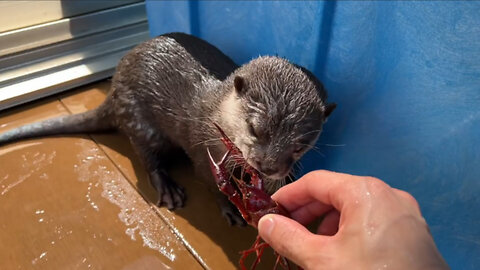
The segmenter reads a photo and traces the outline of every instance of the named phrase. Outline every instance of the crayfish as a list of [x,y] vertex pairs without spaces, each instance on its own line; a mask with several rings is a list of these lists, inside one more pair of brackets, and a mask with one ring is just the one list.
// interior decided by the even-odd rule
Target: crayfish
[[[236,206],[244,219],[248,224],[256,228],[261,217],[267,214],[277,214],[289,216],[288,212],[281,205],[276,202],[264,191],[263,184],[263,180],[257,170],[246,162],[241,152],[217,124],[214,124],[221,134],[221,140],[226,147],[227,151],[218,163],[214,161],[208,148],[207,150],[212,172],[219,190],[226,195],[231,202]],[[255,269],[260,260],[265,248],[269,246],[258,236],[250,249],[241,252],[242,256],[238,262],[242,270],[246,269],[244,261],[251,253],[255,252],[257,256],[251,268]],[[236,163],[242,165],[245,174],[250,175],[250,183],[246,183],[243,179],[239,179],[227,172],[226,163],[232,157]],[[275,270],[279,264],[285,269],[290,269],[288,261],[283,257],[277,254],[277,258],[274,268]],[[235,183],[236,187],[232,184],[231,177]]]

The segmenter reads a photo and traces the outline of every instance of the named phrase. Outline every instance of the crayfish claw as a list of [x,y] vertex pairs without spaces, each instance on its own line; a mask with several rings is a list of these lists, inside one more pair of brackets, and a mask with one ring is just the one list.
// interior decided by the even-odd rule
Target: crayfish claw
[[217,185],[221,183],[222,181],[226,181],[228,178],[224,164],[225,164],[227,159],[230,154],[230,150],[226,152],[222,158],[219,162],[215,162],[208,147],[207,148],[207,152],[209,160],[209,163]]
[[231,150],[229,150],[227,151],[219,162],[215,162],[208,147],[207,148],[207,153],[209,158],[210,164],[215,166],[215,168],[217,168],[225,163],[227,159],[231,152]]
[[210,151],[208,147],[206,148],[209,159],[209,163],[212,164],[213,164],[217,165],[212,156]]

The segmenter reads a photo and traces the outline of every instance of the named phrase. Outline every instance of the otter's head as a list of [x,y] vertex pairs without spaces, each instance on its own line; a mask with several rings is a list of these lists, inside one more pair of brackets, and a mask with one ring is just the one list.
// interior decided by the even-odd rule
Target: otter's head
[[321,132],[323,123],[334,109],[336,104],[326,104],[326,93],[321,83],[308,71],[303,68],[293,65],[286,60],[276,57],[260,57],[239,68],[229,79],[234,82],[232,92],[222,104],[222,110],[225,115],[229,129],[233,133],[229,134],[236,145],[242,152],[246,161],[270,179],[284,179],[289,173],[294,163],[307,151],[314,145]]

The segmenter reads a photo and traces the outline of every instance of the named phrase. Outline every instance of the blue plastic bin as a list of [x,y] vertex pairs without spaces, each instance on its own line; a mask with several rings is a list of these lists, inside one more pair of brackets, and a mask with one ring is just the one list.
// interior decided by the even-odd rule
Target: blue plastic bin
[[480,2],[414,1],[391,2],[371,1],[334,2],[304,1],[201,1],[146,1],[152,36],[174,31],[191,33],[213,43],[240,64],[260,55],[279,55],[310,69],[322,80],[329,91],[330,99],[339,105],[327,124],[318,145],[324,155],[312,151],[302,160],[306,171],[321,168],[355,174],[377,176],[395,187],[409,191],[417,198],[441,253],[453,269],[480,269]]

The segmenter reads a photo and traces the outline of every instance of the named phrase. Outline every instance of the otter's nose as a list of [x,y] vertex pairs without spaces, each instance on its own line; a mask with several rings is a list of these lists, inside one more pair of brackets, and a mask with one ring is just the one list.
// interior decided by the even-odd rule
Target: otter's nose
[[260,171],[268,176],[275,174],[278,172],[278,168],[276,167],[269,166],[264,163],[263,163],[259,161],[258,160],[257,164]]

